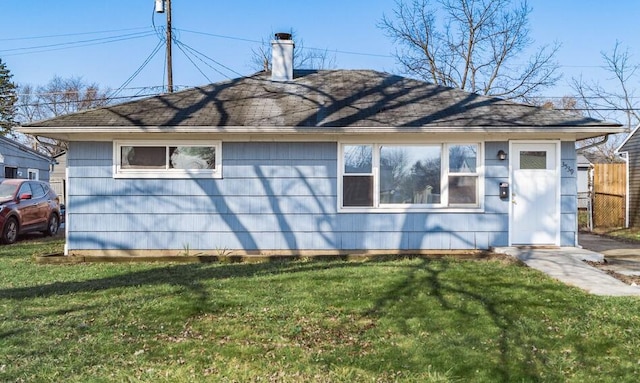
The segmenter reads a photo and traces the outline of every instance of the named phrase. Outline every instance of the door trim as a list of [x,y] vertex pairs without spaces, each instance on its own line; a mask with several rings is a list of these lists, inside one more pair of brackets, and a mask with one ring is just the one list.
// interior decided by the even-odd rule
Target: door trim
[[[511,192],[512,193],[514,185],[514,171],[512,157],[511,157],[514,152],[513,145],[516,144],[555,144],[555,156],[556,158],[555,169],[557,181],[555,195],[556,193],[555,213],[556,219],[558,223],[555,235],[555,243],[550,245],[539,245],[542,246],[560,246],[562,226],[561,215],[561,188],[562,184],[561,169],[561,164],[562,160],[561,155],[561,140],[509,140],[509,182],[510,188],[508,202],[509,200],[508,246],[514,246],[512,238],[513,230],[513,224],[514,216],[512,198]],[[525,246],[527,245],[519,244],[516,246]],[[534,243],[532,246],[536,246]]]

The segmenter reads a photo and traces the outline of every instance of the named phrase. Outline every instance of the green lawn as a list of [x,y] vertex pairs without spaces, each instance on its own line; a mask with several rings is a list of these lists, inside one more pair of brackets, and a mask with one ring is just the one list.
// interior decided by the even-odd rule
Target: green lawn
[[594,233],[601,234],[619,239],[624,241],[631,242],[640,242],[640,228],[598,228],[594,230]]
[[40,265],[33,262],[32,255],[61,250],[62,241],[32,240],[0,248],[0,382],[193,382],[206,381],[239,382],[251,381],[272,382],[534,382],[637,381],[640,371],[640,299],[595,297],[561,284],[523,266],[500,260],[415,259],[352,261],[285,261],[255,264],[104,264]]

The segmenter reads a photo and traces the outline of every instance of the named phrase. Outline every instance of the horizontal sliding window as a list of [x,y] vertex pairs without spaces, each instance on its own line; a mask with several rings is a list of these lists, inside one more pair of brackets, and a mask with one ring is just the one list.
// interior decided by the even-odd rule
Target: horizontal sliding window
[[174,141],[167,143],[160,141],[149,142],[125,141],[114,142],[115,177],[138,178],[221,178],[220,160],[221,152],[221,141]]
[[369,143],[365,144],[340,144],[341,168],[339,182],[342,209],[367,207],[384,209],[402,208],[480,207],[480,174],[478,165],[480,144],[476,143],[462,144],[455,143],[417,144],[384,144]]

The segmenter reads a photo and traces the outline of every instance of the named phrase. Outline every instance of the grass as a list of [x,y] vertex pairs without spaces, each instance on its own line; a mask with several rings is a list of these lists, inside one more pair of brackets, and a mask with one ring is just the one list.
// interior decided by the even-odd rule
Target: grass
[[634,227],[628,228],[600,228],[594,229],[595,233],[604,235],[631,242],[640,242],[640,228]]
[[595,297],[559,283],[538,272],[504,260],[470,260],[407,258],[394,260],[344,261],[303,260],[253,264],[112,264],[41,265],[33,263],[32,255],[61,250],[62,242],[36,239],[0,248],[0,382],[184,382],[203,381],[224,382],[267,381],[284,382],[477,382],[590,381],[613,382],[636,381],[640,370],[640,299]]
[[584,230],[585,230],[589,228],[589,215],[587,211],[579,209],[578,212],[578,225],[579,229]]

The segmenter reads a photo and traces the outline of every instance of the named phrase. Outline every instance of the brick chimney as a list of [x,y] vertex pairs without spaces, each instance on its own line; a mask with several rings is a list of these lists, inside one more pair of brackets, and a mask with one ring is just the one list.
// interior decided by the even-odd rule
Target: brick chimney
[[291,33],[275,33],[275,40],[271,40],[272,50],[272,59],[271,80],[283,82],[293,80],[293,55],[294,43],[291,39]]

